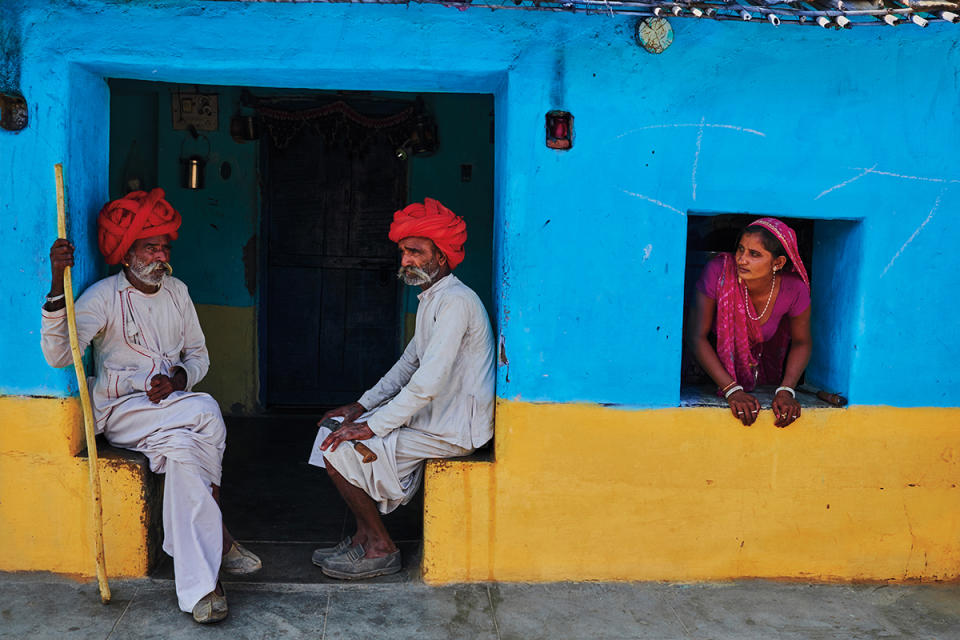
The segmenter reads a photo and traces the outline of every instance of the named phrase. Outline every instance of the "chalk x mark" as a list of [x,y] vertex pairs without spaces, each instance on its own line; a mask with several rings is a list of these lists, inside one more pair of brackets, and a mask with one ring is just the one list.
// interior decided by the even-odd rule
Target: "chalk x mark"
[[861,173],[850,179],[833,186],[822,192],[813,199],[817,200],[825,195],[835,190],[846,186],[868,174],[873,172],[877,165],[876,164],[872,167],[867,169],[863,169]]
[[687,128],[694,127],[699,129],[706,128],[713,128],[726,129],[759,136],[766,137],[765,133],[760,131],[735,125],[712,123],[706,123],[702,121],[699,123],[686,123],[668,124],[650,125],[630,130],[616,136],[616,139],[644,130],[666,128]]
[[679,209],[644,195],[632,192],[623,189],[622,192],[631,196],[647,201],[656,205],[678,213],[683,216],[687,216],[685,212]]
[[913,241],[927,224],[932,220],[940,204],[944,189],[938,195],[934,204],[927,217],[900,248],[893,257],[883,271],[880,277],[883,278],[895,262],[903,252]]
[[701,121],[697,135],[695,156],[692,171],[692,176],[691,180],[692,184],[692,198],[695,202],[697,188],[696,177],[700,153],[701,151],[705,118],[701,117]]

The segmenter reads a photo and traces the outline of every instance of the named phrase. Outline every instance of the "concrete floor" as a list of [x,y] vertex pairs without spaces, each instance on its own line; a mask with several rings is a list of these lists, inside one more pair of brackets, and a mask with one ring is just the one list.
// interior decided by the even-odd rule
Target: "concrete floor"
[[43,574],[0,574],[0,638],[32,639],[51,638],[90,639],[152,638],[170,640],[185,638],[274,639],[451,639],[534,640],[651,638],[656,639],[855,639],[904,638],[941,639],[960,638],[960,586],[814,585],[759,581],[707,584],[611,583],[486,584],[428,587],[417,581],[365,584],[228,583],[230,618],[217,625],[202,628],[178,610],[171,581],[147,579],[112,582],[113,603],[100,605],[95,582],[80,584],[65,578]]

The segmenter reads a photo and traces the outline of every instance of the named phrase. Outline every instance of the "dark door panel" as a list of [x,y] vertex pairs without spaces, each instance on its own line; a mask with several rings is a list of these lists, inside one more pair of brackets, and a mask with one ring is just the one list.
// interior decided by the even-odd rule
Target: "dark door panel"
[[393,212],[403,206],[406,195],[406,165],[395,157],[393,146],[385,142],[368,141],[361,151],[345,143],[330,149],[318,135],[303,135],[279,150],[268,137],[262,141],[266,148],[264,190],[266,221],[265,362],[266,401],[268,405],[326,406],[354,401],[386,372],[399,355],[399,315],[396,246],[386,238]]

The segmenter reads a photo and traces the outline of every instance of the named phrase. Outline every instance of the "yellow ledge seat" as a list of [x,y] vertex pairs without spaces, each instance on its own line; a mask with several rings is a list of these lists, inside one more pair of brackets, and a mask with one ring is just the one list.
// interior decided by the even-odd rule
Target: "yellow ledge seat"
[[682,408],[634,410],[575,404],[539,404],[500,400],[497,407],[494,461],[453,460],[428,462],[425,474],[423,578],[430,584],[485,581],[650,580],[683,581],[770,578],[810,581],[956,581],[960,567],[960,409],[868,407],[805,410],[799,422],[784,429],[776,428],[768,409],[752,427],[743,427],[723,408]]
[[[91,502],[81,408],[78,399],[8,397],[0,397],[0,533],[0,571],[48,571],[85,577],[95,576],[96,570],[93,550]],[[145,576],[160,552],[161,479],[150,472],[146,458],[140,454],[104,446],[99,448],[106,565],[109,578]]]

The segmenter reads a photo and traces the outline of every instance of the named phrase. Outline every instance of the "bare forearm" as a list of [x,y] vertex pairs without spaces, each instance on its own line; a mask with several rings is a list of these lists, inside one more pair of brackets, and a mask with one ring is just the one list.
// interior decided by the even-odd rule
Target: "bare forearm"
[[794,388],[797,384],[801,375],[805,369],[809,361],[812,350],[812,344],[807,341],[798,342],[794,341],[791,346],[787,357],[784,376],[781,385]]
[[62,271],[58,277],[56,274],[52,277],[50,289],[47,294],[47,298],[60,298],[53,301],[47,301],[43,306],[44,310],[51,312],[58,311],[66,307],[66,302],[64,296],[65,291]]
[[696,337],[690,340],[689,344],[696,360],[718,387],[724,387],[733,381],[733,377],[728,373],[718,357],[716,351],[707,339],[702,337]]

